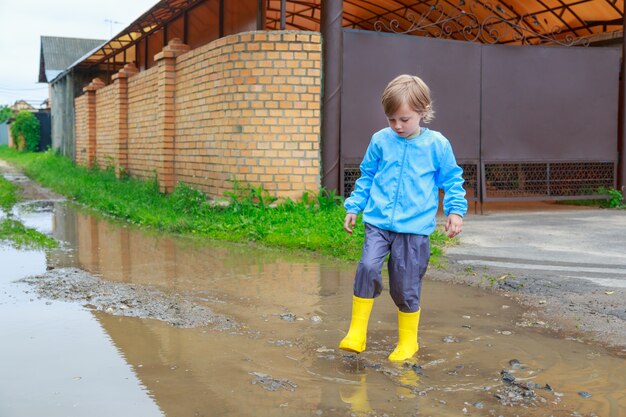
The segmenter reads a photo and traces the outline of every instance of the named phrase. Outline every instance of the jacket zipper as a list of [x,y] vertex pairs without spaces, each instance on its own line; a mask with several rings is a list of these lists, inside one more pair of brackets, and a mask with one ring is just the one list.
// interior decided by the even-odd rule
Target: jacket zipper
[[395,216],[396,208],[398,200],[398,196],[402,179],[403,171],[405,166],[405,162],[408,144],[406,140],[404,140],[404,146],[402,162],[396,190],[394,197],[394,203],[393,207],[391,220],[390,225],[390,229],[393,229],[393,227]]

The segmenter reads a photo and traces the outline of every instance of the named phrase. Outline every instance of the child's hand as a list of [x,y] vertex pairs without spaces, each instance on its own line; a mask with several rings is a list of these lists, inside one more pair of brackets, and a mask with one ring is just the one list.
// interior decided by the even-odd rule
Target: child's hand
[[355,225],[357,217],[357,215],[352,213],[348,213],[345,218],[344,221],[343,227],[344,229],[347,233],[352,234],[353,232],[353,228]]
[[451,238],[461,233],[463,226],[463,218],[456,214],[450,214],[447,219],[445,227],[446,232],[448,232],[447,237]]

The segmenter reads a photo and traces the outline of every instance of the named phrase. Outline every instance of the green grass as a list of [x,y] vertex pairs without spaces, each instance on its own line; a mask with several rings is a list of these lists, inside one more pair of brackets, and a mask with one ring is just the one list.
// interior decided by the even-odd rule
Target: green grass
[[0,207],[5,213],[9,213],[14,205],[18,202],[17,191],[17,187],[12,183],[4,178],[5,177],[0,176]]
[[10,218],[0,221],[0,241],[8,243],[12,246],[19,249],[38,249],[53,248],[58,246],[58,242],[50,237],[35,230],[24,226],[20,221]]
[[604,194],[608,196],[606,198],[598,199],[570,200],[558,201],[557,203],[564,205],[584,206],[619,209],[626,209],[626,200],[625,202],[621,191],[611,188],[600,187],[595,192],[600,195]]
[[[213,204],[200,192],[182,184],[178,185],[173,193],[166,195],[160,193],[155,180],[147,181],[126,178],[118,179],[112,170],[89,170],[51,152],[41,153],[22,153],[0,146],[0,157],[16,166],[42,185],[87,207],[140,226],[165,232],[235,242],[256,242],[269,246],[311,251],[346,260],[359,260],[364,236],[364,227],[357,227],[352,236],[345,233],[342,227],[345,212],[341,204],[342,199],[324,192],[314,193],[305,193],[300,201],[287,200],[274,202],[265,190],[234,182],[233,192],[227,193],[230,205],[222,206]],[[442,248],[450,240],[437,230],[431,237],[431,262],[437,266]]]
[[12,213],[13,206],[19,201],[18,192],[18,188],[11,182],[0,176],[0,206],[6,217],[0,220],[0,242],[7,243],[17,248],[30,249],[37,249],[50,248],[58,246],[58,242],[48,236],[30,228],[25,227],[20,221],[13,218]]

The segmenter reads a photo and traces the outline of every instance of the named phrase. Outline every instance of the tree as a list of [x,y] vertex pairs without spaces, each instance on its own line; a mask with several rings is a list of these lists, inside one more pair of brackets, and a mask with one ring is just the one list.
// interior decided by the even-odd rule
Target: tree
[[13,117],[13,113],[12,109],[8,106],[0,106],[0,123],[4,122],[12,117]]
[[38,119],[30,112],[23,110],[19,112],[14,121],[10,126],[11,135],[19,151],[29,151],[33,152],[37,150],[40,140],[40,124]]

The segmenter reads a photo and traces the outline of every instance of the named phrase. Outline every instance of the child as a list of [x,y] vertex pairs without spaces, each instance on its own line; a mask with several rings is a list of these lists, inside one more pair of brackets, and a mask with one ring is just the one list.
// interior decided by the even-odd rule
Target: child
[[382,96],[382,105],[390,126],[374,134],[360,166],[361,176],[355,184],[354,190],[344,204],[347,212],[343,227],[351,235],[358,213],[362,211],[365,225],[365,241],[355,277],[351,324],[347,335],[340,343],[339,349],[359,353],[365,350],[367,327],[374,300],[383,290],[381,271],[384,260],[389,255],[388,265],[390,294],[398,309],[398,345],[389,356],[390,361],[403,361],[412,357],[418,350],[417,334],[420,315],[420,299],[422,278],[426,271],[430,255],[429,236],[435,229],[439,187],[444,190],[443,209],[447,217],[445,228],[451,238],[462,232],[463,217],[467,210],[461,169],[457,164],[449,141],[438,132],[420,127],[420,122],[428,123],[434,116],[429,88],[419,77],[408,75],[400,75],[389,83]]

